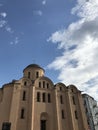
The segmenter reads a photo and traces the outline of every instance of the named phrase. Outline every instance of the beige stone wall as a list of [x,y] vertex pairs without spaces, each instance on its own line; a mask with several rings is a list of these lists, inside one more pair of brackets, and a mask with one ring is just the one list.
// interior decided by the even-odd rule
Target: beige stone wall
[[[35,82],[35,85],[33,89],[34,90],[33,97],[34,106],[32,112],[33,110],[33,114],[34,116],[32,118],[32,130],[40,130],[40,123],[41,119],[47,120],[46,126],[47,128],[47,130],[52,130],[57,129],[56,124],[57,123],[56,120],[57,120],[56,117],[56,107],[55,102],[56,104],[55,98],[55,94],[53,85],[51,81],[46,77],[43,77],[41,78]],[[37,102],[37,92],[40,92],[40,102]],[[51,102],[49,104],[48,99],[48,94],[50,94],[51,98]],[[43,102],[43,98],[42,96],[44,92],[45,94],[45,98],[46,96],[45,100],[46,98],[45,102]],[[41,82],[41,86],[40,88],[38,87],[39,83],[40,82]],[[45,82],[45,85],[43,89],[43,86],[43,82]],[[48,89],[47,87],[47,83],[49,84]]]
[[[68,87],[69,91],[68,89],[69,93],[69,100],[71,112],[72,126],[73,126],[72,130],[87,130],[87,123],[86,116],[84,110],[83,102],[82,98],[81,93],[76,87],[72,85],[73,86]],[[74,96],[74,100],[73,102],[73,98]]]
[[13,88],[13,84],[7,84],[9,85],[5,85],[1,91],[1,99],[2,99],[0,103],[0,130],[1,130],[2,126],[2,123],[5,122],[9,122],[10,113],[11,105],[12,98]]
[[[58,83],[54,86],[53,82],[47,77],[44,77],[44,70],[38,67],[39,68],[34,67],[33,69],[30,65],[30,68],[27,67],[24,71],[23,78],[10,84],[6,85],[1,89],[0,90],[0,130],[2,129],[2,123],[5,122],[11,122],[11,130],[40,130],[41,119],[42,120],[46,120],[46,130],[87,130],[87,122],[82,99],[80,91],[74,86],[72,85],[66,87],[63,83]],[[23,108],[24,112],[24,118],[21,118],[21,114]],[[37,93],[39,92],[40,94],[40,101],[38,101]],[[48,94],[50,94],[51,101],[49,103],[48,100]],[[43,100],[43,93],[45,93],[45,103]],[[36,77],[36,72],[39,72],[39,77]],[[30,72],[30,76],[28,79],[28,72]]]
[[[28,75],[31,80],[35,80],[38,72],[38,77],[44,76],[44,71],[42,69],[38,68],[34,69],[36,68],[27,68],[24,72],[24,77],[28,78]],[[30,74],[29,75],[29,73],[30,73]]]

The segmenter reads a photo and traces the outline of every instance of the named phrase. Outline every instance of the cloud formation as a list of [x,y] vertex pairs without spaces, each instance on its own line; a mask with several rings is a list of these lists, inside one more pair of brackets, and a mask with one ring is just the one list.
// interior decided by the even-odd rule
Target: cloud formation
[[4,18],[8,15],[7,14],[6,12],[1,12],[0,15],[1,16]]
[[68,27],[68,28],[61,30],[59,30],[52,34],[52,36],[47,40],[52,42],[58,45],[58,49],[62,49],[64,50],[60,56],[55,58],[55,60],[47,66],[49,67],[47,68],[58,70],[60,71],[58,78],[59,80],[63,82],[67,85],[71,84],[75,84],[79,89],[84,91],[86,92],[97,99],[98,100],[98,55],[98,1],[96,0],[77,0],[77,3],[75,7],[71,9],[71,14],[74,15],[78,16],[79,18],[80,19],[75,22],[71,23]]
[[45,5],[46,4],[46,0],[43,0],[42,3],[42,5]]

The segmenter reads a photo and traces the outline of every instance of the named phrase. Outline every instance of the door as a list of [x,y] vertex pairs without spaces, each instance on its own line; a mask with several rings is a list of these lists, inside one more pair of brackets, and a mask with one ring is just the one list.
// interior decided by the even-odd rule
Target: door
[[40,130],[46,130],[46,120],[41,120],[40,125]]

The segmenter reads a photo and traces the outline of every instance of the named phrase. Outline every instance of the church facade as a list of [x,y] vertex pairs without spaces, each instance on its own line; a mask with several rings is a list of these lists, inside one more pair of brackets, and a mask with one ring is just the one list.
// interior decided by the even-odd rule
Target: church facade
[[83,104],[83,100],[81,95],[81,91],[79,90],[73,85],[66,86],[65,84],[61,83],[54,84],[51,79],[45,76],[45,72],[43,68],[42,69],[39,65],[33,64],[31,64],[26,67],[23,71],[23,77],[19,80],[14,80],[10,83],[3,85],[0,89],[0,130],[88,130],[87,119],[86,120],[85,110]]

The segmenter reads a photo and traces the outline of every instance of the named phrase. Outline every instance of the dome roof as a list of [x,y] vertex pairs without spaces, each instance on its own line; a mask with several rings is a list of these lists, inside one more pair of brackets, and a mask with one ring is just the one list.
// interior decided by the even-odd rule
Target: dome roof
[[31,64],[27,66],[23,71],[23,72],[28,68],[38,68],[43,70],[44,72],[44,69],[38,65],[36,64]]

